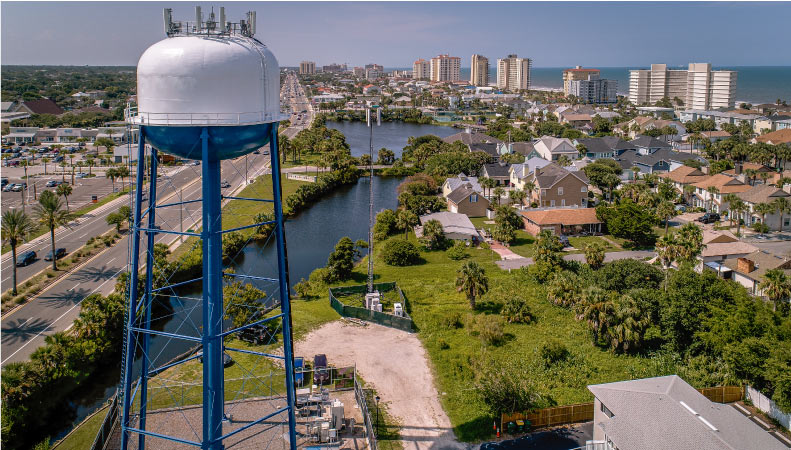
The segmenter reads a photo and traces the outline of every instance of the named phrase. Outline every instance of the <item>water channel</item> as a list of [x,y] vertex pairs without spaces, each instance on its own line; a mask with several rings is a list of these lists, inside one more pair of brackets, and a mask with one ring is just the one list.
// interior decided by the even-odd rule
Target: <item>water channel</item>
[[[326,264],[328,256],[340,238],[347,236],[353,240],[367,239],[368,219],[369,177],[362,177],[356,184],[340,188],[285,223],[290,281],[292,286],[303,278],[307,279],[312,271]],[[155,321],[156,328],[166,331],[197,335],[201,322],[199,302],[201,291],[198,289],[179,293],[183,296],[169,298],[170,314]],[[120,380],[120,375],[117,366],[98,378],[103,380],[80,394],[80,400],[70,404],[64,412],[74,420],[53,437],[59,439],[112,396]],[[386,122],[374,130],[374,148],[387,147],[399,155],[409,136],[432,134],[446,136],[459,131],[449,127]],[[273,240],[265,243],[251,243],[244,250],[244,256],[234,264],[236,272],[265,277],[277,276],[276,251]],[[402,179],[386,177],[374,177],[374,211],[397,206],[396,188]],[[156,355],[155,366],[166,362],[190,349],[193,344],[156,336],[151,339],[151,355]],[[330,127],[339,129],[345,134],[354,154],[361,154],[368,149],[368,129],[364,123],[357,122],[327,123]],[[268,293],[274,292],[272,284],[256,286]]]

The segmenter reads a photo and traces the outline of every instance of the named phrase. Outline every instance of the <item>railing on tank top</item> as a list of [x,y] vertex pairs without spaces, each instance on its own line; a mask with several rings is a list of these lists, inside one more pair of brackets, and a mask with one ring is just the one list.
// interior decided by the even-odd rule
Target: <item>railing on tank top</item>
[[279,112],[275,113],[265,112],[213,113],[153,113],[139,112],[135,106],[125,109],[125,120],[136,124],[147,125],[172,126],[181,125],[247,125],[261,123],[268,123],[283,120],[288,116]]

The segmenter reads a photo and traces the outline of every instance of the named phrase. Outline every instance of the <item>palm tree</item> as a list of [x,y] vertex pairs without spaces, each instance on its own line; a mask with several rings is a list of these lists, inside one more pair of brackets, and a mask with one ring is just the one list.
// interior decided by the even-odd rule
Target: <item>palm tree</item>
[[518,189],[515,189],[509,192],[509,199],[510,199],[512,203],[516,203],[522,206],[527,194],[523,191]]
[[501,203],[501,199],[505,191],[502,187],[498,186],[497,186],[492,193],[492,195],[496,198],[497,202],[498,207]]
[[695,187],[690,184],[688,184],[683,186],[683,191],[684,199],[685,203],[690,204],[690,199],[692,195],[695,191]]
[[722,199],[723,203],[728,203],[729,207],[729,226],[732,227],[733,223],[733,214],[734,216],[731,206],[731,204],[736,202],[740,199],[734,194],[730,193],[723,196]]
[[71,210],[70,209],[68,201],[68,196],[72,194],[73,188],[71,185],[65,183],[60,185],[56,188],[56,195],[59,196],[63,196],[66,202],[67,210]]
[[39,204],[34,207],[34,211],[40,223],[50,229],[52,257],[52,269],[57,271],[57,258],[55,258],[55,229],[60,226],[70,227],[69,223],[72,218],[71,214],[67,211],[62,209],[62,204],[58,197],[51,191],[44,191],[39,198]]
[[754,206],[754,212],[761,216],[761,223],[765,225],[765,218],[767,214],[771,214],[775,211],[775,207],[769,203],[759,203]]
[[478,181],[480,185],[484,190],[484,196],[489,197],[487,189],[489,189],[495,185],[494,181],[487,177],[480,177],[479,176]]
[[575,306],[577,319],[586,321],[589,325],[593,334],[594,341],[598,343],[600,336],[605,335],[608,329],[610,318],[612,314],[613,305],[610,299],[607,291],[595,286],[591,286],[582,292],[580,300]]
[[419,223],[419,219],[417,215],[411,211],[407,210],[399,210],[396,216],[396,226],[399,228],[404,230],[405,236],[405,240],[408,240],[409,232]]
[[791,203],[788,199],[783,197],[779,197],[772,202],[774,208],[780,215],[779,227],[778,231],[782,232],[784,224],[783,219],[784,214],[791,211]]
[[476,299],[488,291],[488,279],[483,268],[478,265],[475,261],[467,261],[458,270],[455,284],[458,292],[463,292],[468,300],[471,308],[475,309],[475,303]]
[[47,175],[47,163],[50,162],[50,158],[46,157],[42,157],[42,159],[41,159],[44,165],[44,174]]
[[713,207],[714,196],[719,193],[719,189],[715,186],[709,186],[706,190],[709,195],[708,198],[709,207],[708,209],[709,213]]
[[610,338],[610,344],[613,349],[625,352],[639,348],[643,340],[644,333],[650,324],[650,317],[643,312],[637,302],[630,295],[624,295],[613,301],[613,323],[609,328],[607,333]]
[[773,269],[766,272],[764,276],[764,280],[759,284],[759,287],[763,293],[773,302],[773,309],[777,311],[777,305],[790,296],[791,296],[791,280],[781,269]]
[[66,183],[65,182],[65,176],[67,164],[65,161],[61,161],[60,164],[60,165],[62,169],[62,182]]
[[740,237],[741,217],[742,213],[748,210],[748,206],[744,201],[739,198],[737,198],[729,203],[729,208],[733,213],[730,217],[735,216],[737,224],[737,228],[736,235]]
[[88,156],[86,159],[86,164],[88,165],[89,169],[89,176],[92,175],[92,168],[95,164],[95,160],[92,156]]
[[18,245],[25,240],[27,236],[35,230],[35,224],[24,211],[13,209],[8,209],[2,216],[2,223],[1,227],[2,237],[2,241],[10,245],[12,254],[11,264],[12,266],[12,295],[17,295],[17,285],[16,250]]
[[525,183],[525,191],[527,192],[529,200],[528,203],[529,205],[532,204],[532,194],[536,189],[536,185],[534,181],[530,180]]
[[129,177],[130,174],[129,169],[126,165],[121,165],[123,166],[120,166],[115,169],[117,173],[118,178],[120,178],[122,183],[122,191],[125,189],[124,184],[124,178]]
[[597,269],[601,267],[603,263],[605,258],[605,254],[604,247],[596,242],[588,243],[584,248],[584,252],[586,263],[594,269]]
[[670,234],[667,234],[659,238],[655,244],[655,248],[660,261],[665,269],[667,269],[679,258],[679,244],[674,233]]
[[665,225],[665,235],[667,235],[669,228],[669,219],[674,216],[676,212],[675,207],[673,203],[669,201],[665,201],[660,203],[657,207],[656,212],[660,219],[664,221]]
[[115,180],[118,176],[117,170],[114,168],[110,168],[105,171],[105,177],[111,180],[112,186],[112,192],[115,192],[115,189],[114,184]]

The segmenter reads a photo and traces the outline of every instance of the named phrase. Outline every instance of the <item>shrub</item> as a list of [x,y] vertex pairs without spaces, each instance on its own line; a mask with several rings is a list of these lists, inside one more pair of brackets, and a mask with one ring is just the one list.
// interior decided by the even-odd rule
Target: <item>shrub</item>
[[476,335],[487,345],[499,345],[505,340],[504,323],[502,317],[494,315],[477,315],[475,316],[471,316],[470,321],[471,326],[470,329],[472,334]]
[[466,258],[468,255],[466,251],[466,244],[461,241],[456,241],[453,246],[446,251],[447,256],[453,260],[460,260]]
[[757,222],[752,225],[752,229],[757,233],[762,233],[760,234],[768,233],[770,230],[768,226],[764,223]]
[[396,228],[396,215],[394,211],[390,209],[384,209],[376,215],[376,220],[374,228],[374,240],[383,240],[395,232]]
[[439,322],[442,327],[450,329],[457,329],[463,326],[461,313],[457,312],[451,312],[442,316]]
[[541,357],[547,367],[552,365],[557,362],[563,361],[569,357],[570,353],[565,344],[557,340],[550,340],[542,345],[539,351]]
[[238,256],[238,255],[242,250],[247,242],[246,238],[240,232],[232,232],[224,235],[222,239],[223,261],[227,263]]
[[508,323],[528,323],[532,321],[533,317],[528,304],[523,298],[516,296],[509,296],[505,302],[501,311],[501,314]]
[[446,350],[450,348],[450,345],[443,339],[439,339],[438,343],[441,350]]
[[385,243],[382,250],[382,257],[385,263],[392,266],[407,266],[416,264],[420,259],[420,253],[416,245],[412,242],[399,239],[392,239]]
[[554,402],[548,395],[544,395],[536,385],[535,378],[526,364],[512,360],[505,362],[494,362],[485,365],[483,370],[476,380],[475,389],[491,415],[499,416],[503,413],[528,410],[553,406]]

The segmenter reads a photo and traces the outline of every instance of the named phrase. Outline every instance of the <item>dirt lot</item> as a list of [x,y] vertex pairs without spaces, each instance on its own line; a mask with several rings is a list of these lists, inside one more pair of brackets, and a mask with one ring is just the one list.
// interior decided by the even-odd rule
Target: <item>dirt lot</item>
[[312,332],[301,341],[296,343],[296,354],[311,358],[313,354],[325,353],[330,363],[339,366],[356,364],[357,369],[364,380],[375,388],[392,416],[400,421],[402,442],[406,450],[434,450],[466,447],[456,441],[448,418],[440,404],[427,359],[427,355],[420,342],[414,334],[368,323],[365,327],[339,320],[328,324]]

